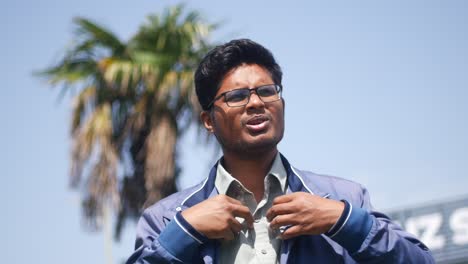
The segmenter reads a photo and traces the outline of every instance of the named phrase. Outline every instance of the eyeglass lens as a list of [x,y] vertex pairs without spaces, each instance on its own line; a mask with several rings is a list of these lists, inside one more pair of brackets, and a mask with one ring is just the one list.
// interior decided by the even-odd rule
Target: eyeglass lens
[[[225,94],[225,100],[229,106],[241,106],[247,104],[249,100],[251,91],[248,87],[244,89],[239,89],[231,91]],[[274,85],[268,85],[262,86],[254,89],[259,97],[264,102],[271,102],[279,99],[278,88]]]

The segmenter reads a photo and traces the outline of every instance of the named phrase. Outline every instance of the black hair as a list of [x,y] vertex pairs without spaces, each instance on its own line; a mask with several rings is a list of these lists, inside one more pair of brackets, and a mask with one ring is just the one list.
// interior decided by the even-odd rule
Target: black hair
[[221,82],[227,73],[232,70],[243,64],[256,64],[266,69],[270,74],[275,84],[281,84],[282,78],[282,72],[280,67],[275,60],[272,53],[267,49],[261,45],[249,39],[237,39],[216,47],[206,54],[200,63],[194,75],[196,92],[199,102],[203,110],[208,110],[208,106],[214,98],[220,87]]

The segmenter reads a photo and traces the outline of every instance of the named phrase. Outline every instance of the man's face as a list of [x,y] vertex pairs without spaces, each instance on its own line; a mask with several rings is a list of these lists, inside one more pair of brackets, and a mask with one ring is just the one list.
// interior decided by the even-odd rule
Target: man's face
[[[255,92],[251,92],[250,99],[247,105],[239,107],[231,107],[226,104],[223,97],[214,102],[211,112],[206,112],[202,113],[202,119],[207,129],[215,134],[225,153],[228,151],[240,154],[253,154],[276,149],[276,146],[283,137],[284,129],[284,103],[283,99],[272,102],[264,103]],[[216,96],[233,89],[246,88],[252,89],[260,86],[274,83],[268,71],[256,64],[250,65],[243,64],[227,73],[223,80]]]

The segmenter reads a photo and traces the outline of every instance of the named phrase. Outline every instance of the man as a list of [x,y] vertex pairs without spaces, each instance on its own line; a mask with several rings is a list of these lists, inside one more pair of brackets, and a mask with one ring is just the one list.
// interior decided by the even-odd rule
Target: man
[[207,130],[215,136],[222,148],[223,156],[214,166],[207,178],[200,184],[167,197],[145,210],[138,224],[135,251],[127,263],[433,263],[433,258],[425,245],[393,223],[384,215],[372,210],[367,191],[358,184],[339,178],[320,175],[294,168],[277,150],[277,145],[283,137],[285,102],[281,96],[282,86],[282,73],[272,54],[262,46],[248,39],[240,39],[218,46],[207,54],[200,64],[195,74],[195,83],[197,95],[202,108],[201,119]]

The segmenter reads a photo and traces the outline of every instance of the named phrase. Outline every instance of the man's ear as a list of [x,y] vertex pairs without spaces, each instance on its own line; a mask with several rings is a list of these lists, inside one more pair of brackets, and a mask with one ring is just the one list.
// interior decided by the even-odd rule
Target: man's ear
[[281,98],[281,99],[283,106],[283,115],[285,112],[285,107],[286,107],[284,98]]
[[202,111],[200,115],[201,120],[203,124],[207,130],[208,132],[213,133],[214,131],[213,126],[213,122],[212,118],[211,113],[210,111]]

